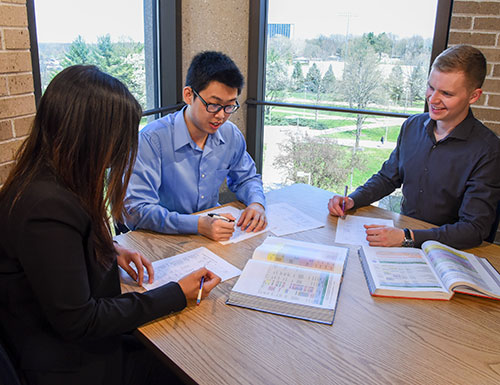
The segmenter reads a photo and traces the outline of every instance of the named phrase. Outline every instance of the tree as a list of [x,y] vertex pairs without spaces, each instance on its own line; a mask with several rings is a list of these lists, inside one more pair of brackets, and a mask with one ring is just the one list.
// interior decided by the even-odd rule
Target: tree
[[81,64],[86,64],[91,63],[90,50],[88,46],[81,35],[78,35],[76,39],[72,42],[70,48],[65,54],[65,56],[61,63],[64,68],[68,67],[72,65]]
[[292,75],[292,81],[291,85],[293,90],[298,91],[298,90],[302,90],[304,86],[304,81],[305,81],[302,69],[302,67],[301,63],[297,62],[296,62],[294,66],[294,69]]
[[400,65],[395,65],[392,69],[390,74],[387,80],[386,85],[389,95],[390,99],[397,104],[401,104],[403,97],[405,89],[405,80],[402,69]]
[[[308,91],[315,93],[316,97],[316,103],[317,105],[320,99],[320,95],[322,91],[321,86],[322,77],[318,67],[317,67],[316,63],[312,63],[314,64],[309,68],[305,81],[305,86]],[[317,127],[318,115],[319,111],[317,109],[315,112],[315,122]]]
[[330,139],[319,137],[312,137],[307,135],[303,135],[290,131],[289,140],[279,145],[280,153],[275,159],[273,165],[283,170],[288,180],[296,181],[298,172],[306,172],[311,174],[311,184],[317,187],[329,190],[339,191],[340,187],[344,185],[348,174],[348,169],[346,166],[349,161],[349,156],[343,148]]
[[318,67],[315,62],[309,69],[306,76],[305,80],[305,84],[306,88],[309,92],[317,93],[320,91],[321,81],[321,74]]
[[[286,59],[281,56],[277,51],[272,48],[268,50],[266,68],[266,86],[265,88],[266,100],[271,101],[284,98],[289,85],[289,80],[287,74],[287,70]],[[266,106],[266,114],[271,113],[271,106]]]
[[321,82],[321,87],[323,92],[327,93],[331,93],[335,90],[335,86],[336,80],[333,70],[332,65],[330,64],[327,71],[325,73]]
[[415,65],[412,69],[408,78],[408,92],[410,105],[413,105],[413,102],[424,99],[425,92],[426,88],[426,78],[425,73],[421,65]]
[[[342,86],[342,90],[349,103],[350,108],[365,109],[369,103],[375,101],[381,76],[378,66],[379,62],[378,56],[368,42],[364,38],[351,41],[351,45],[344,67]],[[353,149],[354,152],[358,150],[362,124],[367,116],[359,114],[357,116],[355,145]]]

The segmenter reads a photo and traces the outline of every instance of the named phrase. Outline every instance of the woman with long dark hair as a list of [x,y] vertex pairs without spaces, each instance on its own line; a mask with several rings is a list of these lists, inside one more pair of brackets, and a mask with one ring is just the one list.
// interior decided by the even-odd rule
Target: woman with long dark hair
[[[221,280],[203,267],[179,280],[147,292],[121,294],[118,272],[118,263],[142,282],[143,265],[153,274],[150,263],[139,254],[122,248],[113,242],[108,207],[114,220],[122,220],[123,199],[137,150],[137,134],[141,113],[139,104],[121,82],[93,66],[74,66],[61,71],[50,83],[41,100],[30,135],[21,148],[16,163],[0,192],[0,331],[16,365],[30,384],[114,384],[137,383],[139,377],[143,383],[153,383],[154,369],[143,368],[150,360],[141,360],[127,333],[149,321],[184,308],[189,300],[196,298],[201,278],[205,276],[204,297]],[[131,261],[137,266],[138,274],[131,270]]]

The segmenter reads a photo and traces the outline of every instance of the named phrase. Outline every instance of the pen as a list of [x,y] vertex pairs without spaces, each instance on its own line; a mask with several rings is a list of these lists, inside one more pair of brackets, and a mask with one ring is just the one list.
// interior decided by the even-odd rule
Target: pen
[[346,215],[345,214],[345,202],[347,195],[348,190],[348,186],[346,184],[344,194],[344,198],[342,204],[342,206],[343,214],[341,218],[344,219],[345,219]]
[[197,298],[197,305],[199,305],[201,301],[202,292],[204,281],[204,275],[201,279],[200,286]]
[[221,215],[214,213],[209,213],[208,216],[216,219],[220,219],[225,221],[228,222],[234,222],[234,220],[229,219]]

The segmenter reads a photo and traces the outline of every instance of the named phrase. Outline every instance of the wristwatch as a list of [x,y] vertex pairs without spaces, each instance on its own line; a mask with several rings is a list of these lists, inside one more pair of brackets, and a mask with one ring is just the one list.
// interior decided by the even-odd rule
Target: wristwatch
[[402,243],[402,247],[414,247],[415,243],[411,236],[411,233],[409,229],[407,228],[405,228],[403,229],[404,233],[404,239]]

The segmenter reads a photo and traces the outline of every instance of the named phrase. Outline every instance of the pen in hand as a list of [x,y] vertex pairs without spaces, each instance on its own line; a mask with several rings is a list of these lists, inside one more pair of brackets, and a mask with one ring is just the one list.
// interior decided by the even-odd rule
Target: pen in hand
[[197,302],[196,300],[197,305],[199,305],[201,301],[203,287],[204,281],[205,276],[204,278],[204,275],[201,279],[200,286],[197,298]]
[[214,213],[209,213],[208,216],[217,219],[219,219],[223,220],[227,222],[234,222],[234,220],[230,219],[218,214]]
[[346,216],[345,211],[345,202],[347,197],[348,187],[346,184],[344,194],[344,198],[342,202],[342,210],[343,214],[341,218],[341,219],[345,219]]

